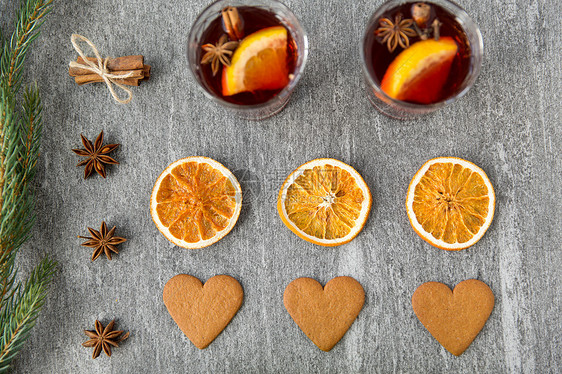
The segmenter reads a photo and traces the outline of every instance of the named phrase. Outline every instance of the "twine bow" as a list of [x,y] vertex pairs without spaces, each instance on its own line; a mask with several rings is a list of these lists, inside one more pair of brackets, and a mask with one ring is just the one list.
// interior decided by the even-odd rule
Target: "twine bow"
[[[112,74],[107,68],[108,58],[103,59],[100,55],[95,45],[85,37],[78,34],[72,34],[71,41],[75,49],[82,58],[84,62],[84,65],[75,61],[70,62],[69,66],[88,70],[102,77],[109,89],[111,94],[116,101],[121,104],[126,104],[130,102],[132,98],[132,91],[117,81],[119,80],[131,77],[135,73],[131,72],[124,74]],[[82,50],[78,45],[78,41],[82,41],[88,44],[97,59],[97,64],[87,58]],[[120,98],[115,91],[113,84],[115,85],[127,93],[127,98]]]

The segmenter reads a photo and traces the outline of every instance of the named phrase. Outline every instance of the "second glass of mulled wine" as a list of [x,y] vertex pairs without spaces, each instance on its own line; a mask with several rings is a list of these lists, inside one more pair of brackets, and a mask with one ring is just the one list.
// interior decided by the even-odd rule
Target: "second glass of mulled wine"
[[447,0],[434,0],[423,2],[392,0],[382,5],[372,16],[365,31],[361,51],[364,75],[366,80],[369,100],[380,111],[389,116],[401,119],[411,119],[423,114],[429,113],[441,108],[464,95],[475,81],[481,69],[483,50],[483,43],[479,29],[462,8]]

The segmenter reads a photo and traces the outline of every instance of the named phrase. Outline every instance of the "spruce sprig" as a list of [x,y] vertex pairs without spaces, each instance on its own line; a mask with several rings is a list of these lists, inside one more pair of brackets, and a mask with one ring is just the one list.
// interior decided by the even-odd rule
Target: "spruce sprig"
[[16,282],[16,270],[15,261],[18,250],[29,237],[35,220],[34,212],[34,194],[32,180],[35,175],[41,137],[42,119],[42,105],[37,85],[27,86],[20,98],[20,91],[25,60],[30,47],[39,34],[39,29],[45,17],[52,9],[52,0],[21,0],[16,18],[15,29],[10,39],[6,39],[0,29],[0,237],[0,373],[8,370],[13,359],[21,349],[37,319],[47,293],[49,284],[52,280],[56,263],[45,257],[24,282]]
[[8,370],[13,359],[21,349],[35,323],[42,306],[48,290],[48,285],[51,281],[54,275],[56,263],[45,257],[40,263],[32,272],[22,289],[21,284],[18,284],[15,295],[1,312],[0,319],[2,326],[3,334],[1,338],[2,343],[0,353],[0,373],[4,372]]

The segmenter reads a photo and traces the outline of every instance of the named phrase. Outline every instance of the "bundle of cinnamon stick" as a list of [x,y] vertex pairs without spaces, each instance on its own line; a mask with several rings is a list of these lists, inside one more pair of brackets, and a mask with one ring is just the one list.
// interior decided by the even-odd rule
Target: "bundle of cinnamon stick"
[[[149,80],[151,67],[144,64],[144,57],[141,55],[133,55],[131,56],[127,56],[108,59],[106,67],[109,71],[107,73],[114,74],[124,75],[132,72],[131,76],[123,79],[119,79],[118,82],[130,86],[138,86],[142,80]],[[69,75],[73,77],[78,85],[82,85],[95,82],[104,82],[103,78],[89,70],[77,67],[69,67]],[[79,56],[76,61],[81,64],[85,64],[83,58]],[[88,57],[88,60],[97,64],[97,59],[94,57]]]

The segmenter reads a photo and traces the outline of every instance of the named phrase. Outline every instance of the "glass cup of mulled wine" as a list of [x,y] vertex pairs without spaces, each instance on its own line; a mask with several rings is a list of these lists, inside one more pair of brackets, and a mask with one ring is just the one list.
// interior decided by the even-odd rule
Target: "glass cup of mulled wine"
[[412,119],[439,109],[453,102],[465,94],[474,83],[481,69],[483,53],[483,43],[480,30],[463,9],[448,0],[433,0],[425,2],[390,0],[377,9],[368,22],[361,47],[362,62],[368,97],[372,104],[381,112],[391,117],[402,119]]
[[239,116],[248,119],[264,119],[277,113],[285,107],[303,72],[307,58],[308,48],[307,36],[298,19],[286,6],[275,0],[219,0],[208,6],[197,18],[188,36],[188,60],[191,72],[207,97]]

